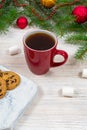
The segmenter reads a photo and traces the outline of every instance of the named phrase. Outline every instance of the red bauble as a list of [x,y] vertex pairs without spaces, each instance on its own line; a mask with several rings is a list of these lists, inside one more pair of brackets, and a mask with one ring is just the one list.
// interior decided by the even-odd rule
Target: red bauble
[[75,7],[72,12],[72,13],[76,18],[75,22],[76,21],[78,23],[83,23],[87,21],[87,8],[84,6],[80,6],[82,5]]
[[27,18],[23,16],[22,16],[18,18],[16,22],[17,26],[21,29],[24,29],[28,24]]

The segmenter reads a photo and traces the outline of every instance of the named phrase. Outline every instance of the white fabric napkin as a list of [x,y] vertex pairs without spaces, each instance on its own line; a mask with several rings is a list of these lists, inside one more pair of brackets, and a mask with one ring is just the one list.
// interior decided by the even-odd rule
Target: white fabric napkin
[[[15,122],[17,122],[17,121],[22,114],[25,109],[26,108],[28,104],[32,102],[32,100],[36,94],[37,90],[37,85],[33,82],[25,77],[19,74],[21,78],[21,81],[18,87],[12,90],[8,91],[7,92],[7,93],[4,98],[0,99],[0,130],[10,130],[11,128],[12,127],[13,127]],[[0,69],[4,71],[4,70],[8,70],[5,67],[1,66],[0,65]]]

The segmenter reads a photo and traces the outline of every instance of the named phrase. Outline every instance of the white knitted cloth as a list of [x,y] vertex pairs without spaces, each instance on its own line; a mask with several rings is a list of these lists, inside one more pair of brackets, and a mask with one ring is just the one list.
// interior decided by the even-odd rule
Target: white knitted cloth
[[[22,114],[28,104],[31,103],[31,102],[35,95],[37,91],[37,85],[33,82],[25,77],[19,74],[21,78],[21,81],[18,87],[13,90],[8,91],[4,98],[0,99],[0,130],[10,130],[12,129],[14,125]],[[0,65],[0,69],[3,70],[8,70],[5,67],[1,66]]]

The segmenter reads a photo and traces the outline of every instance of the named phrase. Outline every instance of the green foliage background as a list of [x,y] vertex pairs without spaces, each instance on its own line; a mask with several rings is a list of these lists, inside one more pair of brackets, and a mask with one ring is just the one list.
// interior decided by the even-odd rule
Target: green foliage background
[[[3,7],[0,10],[0,32],[2,33],[8,31],[9,26],[13,26],[15,24],[18,17],[23,16],[27,17],[29,26],[34,26],[39,27],[43,29],[46,29],[52,31],[61,36],[67,35],[66,39],[67,43],[76,45],[76,44],[80,46],[75,55],[75,58],[78,59],[87,59],[87,22],[83,23],[84,24],[79,24],[74,21],[75,19],[73,15],[72,17],[72,11],[76,6],[81,5],[87,6],[87,0],[80,0],[71,6],[69,5],[61,7],[61,6],[57,9],[55,14],[50,19],[46,20],[41,20],[37,17],[39,16],[44,19],[48,17],[54,8],[55,7],[48,9],[46,8],[42,5],[40,0],[6,0],[4,4],[1,0],[0,2],[1,6],[3,4]],[[57,5],[73,2],[76,0],[57,0],[55,6]],[[32,9],[34,9],[36,14],[35,15],[32,11]],[[25,4],[26,2],[27,6],[23,6],[22,4]]]

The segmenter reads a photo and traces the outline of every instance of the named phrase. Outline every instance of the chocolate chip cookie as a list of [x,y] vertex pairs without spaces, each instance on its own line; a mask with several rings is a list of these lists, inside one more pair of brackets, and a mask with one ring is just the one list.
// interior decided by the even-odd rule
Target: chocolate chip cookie
[[0,77],[0,99],[4,97],[6,93],[7,89],[5,80]]
[[20,77],[17,73],[10,71],[6,71],[4,72],[3,73],[3,78],[6,82],[6,84],[7,90],[11,90],[15,88],[19,85],[20,81]]

